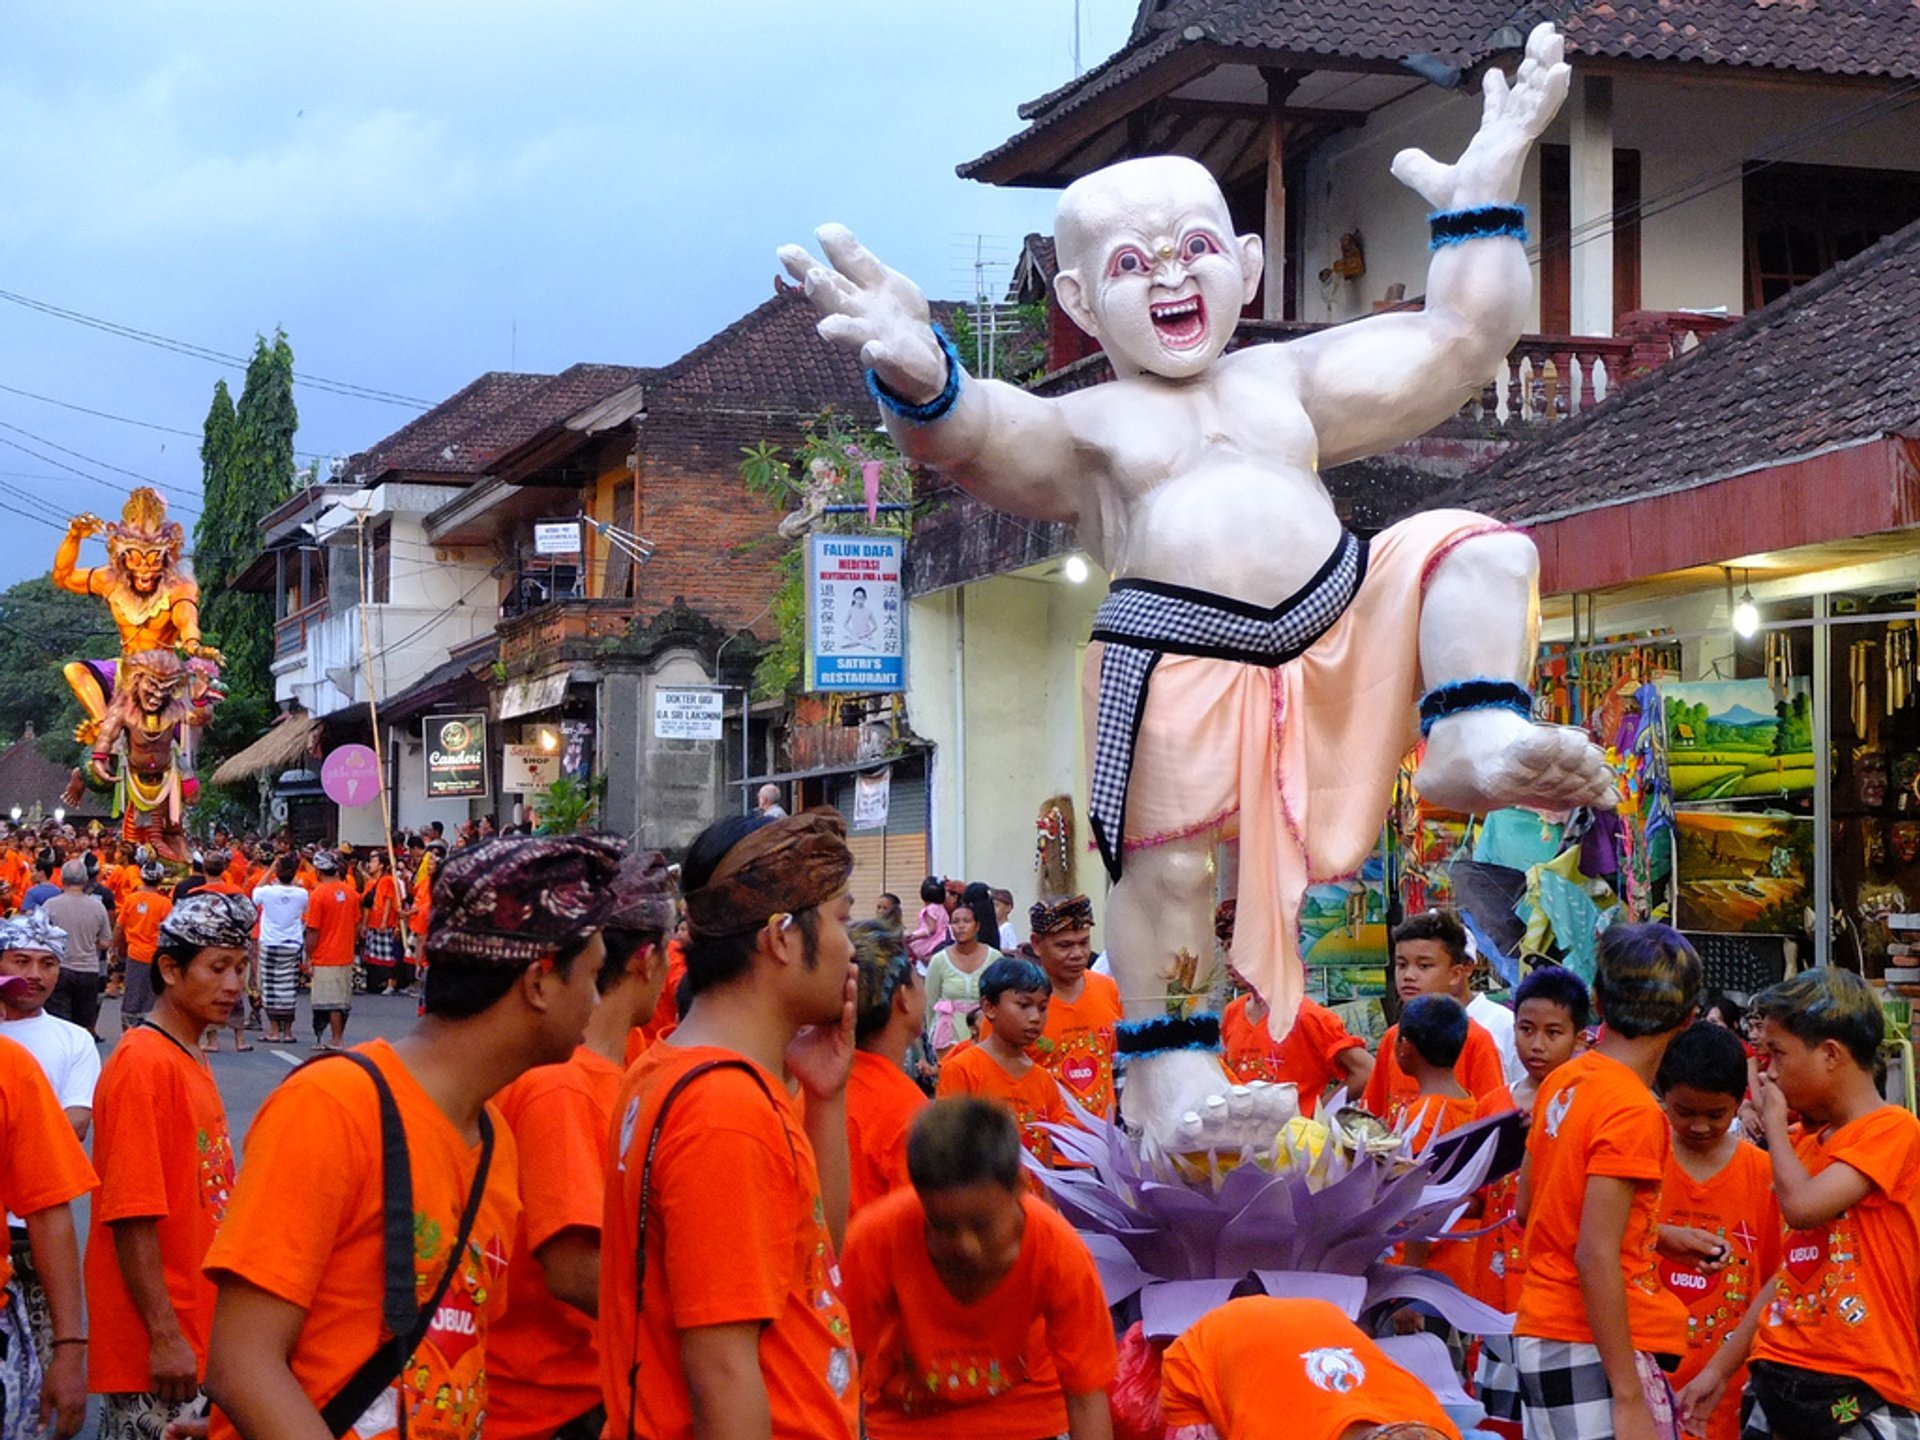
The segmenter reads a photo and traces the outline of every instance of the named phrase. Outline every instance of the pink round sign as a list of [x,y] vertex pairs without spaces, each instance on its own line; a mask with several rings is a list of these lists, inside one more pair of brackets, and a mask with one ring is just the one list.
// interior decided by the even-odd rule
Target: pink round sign
[[323,792],[338,805],[350,808],[371,804],[378,798],[380,778],[375,752],[367,745],[347,744],[334,749],[324,759],[321,770]]

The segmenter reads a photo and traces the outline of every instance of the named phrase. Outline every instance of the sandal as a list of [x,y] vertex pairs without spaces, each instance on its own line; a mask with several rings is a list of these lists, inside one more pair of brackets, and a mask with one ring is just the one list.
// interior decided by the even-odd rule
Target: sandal
[[233,1047],[236,1053],[245,1053],[253,1051],[255,1046],[250,1043],[238,1043]]

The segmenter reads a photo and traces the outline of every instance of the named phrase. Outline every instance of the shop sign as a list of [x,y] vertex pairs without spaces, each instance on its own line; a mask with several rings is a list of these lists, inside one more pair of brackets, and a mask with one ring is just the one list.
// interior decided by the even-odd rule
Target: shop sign
[[372,803],[379,797],[380,787],[379,767],[375,753],[369,746],[355,743],[339,746],[327,755],[321,767],[321,782],[324,793],[342,808],[355,808]]
[[424,723],[426,750],[426,791],[428,799],[486,798],[489,793],[485,715],[479,714],[429,716]]
[[684,740],[718,740],[722,738],[724,692],[718,689],[704,688],[659,688],[654,691],[654,737],[661,739]]
[[507,744],[503,750],[502,792],[526,795],[546,791],[557,781],[561,773],[561,757],[557,750],[549,750],[537,744]]
[[806,689],[817,692],[895,692],[904,690],[904,597],[902,584],[903,538],[891,536],[815,534],[809,537],[807,577],[807,650]]
[[891,766],[870,774],[859,775],[855,778],[853,812],[849,829],[855,832],[884,830],[889,819]]
[[582,551],[580,525],[577,520],[536,522],[534,526],[534,550],[537,555],[576,555]]

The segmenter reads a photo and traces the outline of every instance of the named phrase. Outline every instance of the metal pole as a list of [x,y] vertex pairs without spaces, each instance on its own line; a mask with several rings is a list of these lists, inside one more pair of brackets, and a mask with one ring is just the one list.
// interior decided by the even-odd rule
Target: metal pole
[[1821,966],[1831,963],[1831,814],[1832,804],[1830,767],[1831,723],[1830,645],[1832,633],[1825,623],[1828,615],[1828,597],[1824,591],[1813,596],[1812,713],[1812,745],[1814,756],[1814,963]]
[[393,829],[389,801],[386,767],[374,682],[373,658],[369,637],[369,607],[372,588],[366,541],[366,514],[364,510],[356,514],[356,532],[361,576],[360,627],[364,681],[366,686],[383,832],[389,859],[389,873],[393,878],[397,901],[399,894],[399,870],[393,844]]

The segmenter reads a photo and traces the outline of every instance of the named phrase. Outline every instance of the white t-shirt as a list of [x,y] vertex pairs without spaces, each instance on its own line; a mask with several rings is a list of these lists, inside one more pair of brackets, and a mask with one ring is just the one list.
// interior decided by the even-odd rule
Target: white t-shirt
[[1021,943],[1018,931],[1013,921],[1010,919],[999,926],[999,948],[1003,955],[1017,955]]
[[1490,1033],[1501,1056],[1506,1082],[1510,1088],[1524,1078],[1526,1071],[1518,1056],[1515,1035],[1515,1017],[1511,1010],[1481,993],[1475,993],[1466,1008],[1469,1019],[1478,1023]]
[[264,946],[303,947],[305,942],[304,920],[309,900],[309,891],[298,885],[276,884],[262,885],[253,892],[252,899],[260,913],[260,943]]
[[[83,1028],[43,1012],[27,1019],[15,1021],[0,1019],[0,1036],[19,1044],[31,1053],[45,1074],[63,1111],[78,1108],[90,1110],[102,1063],[95,1041]],[[8,1212],[5,1223],[16,1227],[23,1222]]]

